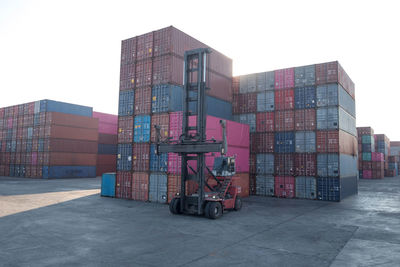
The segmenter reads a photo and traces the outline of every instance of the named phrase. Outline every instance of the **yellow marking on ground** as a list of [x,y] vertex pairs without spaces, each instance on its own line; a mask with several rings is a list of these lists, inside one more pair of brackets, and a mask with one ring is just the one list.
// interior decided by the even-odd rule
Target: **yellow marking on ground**
[[35,209],[52,205],[88,196],[100,193],[100,189],[93,189],[91,190],[80,190],[66,191],[43,193],[18,195],[0,196],[0,218],[5,216],[12,215],[18,213]]

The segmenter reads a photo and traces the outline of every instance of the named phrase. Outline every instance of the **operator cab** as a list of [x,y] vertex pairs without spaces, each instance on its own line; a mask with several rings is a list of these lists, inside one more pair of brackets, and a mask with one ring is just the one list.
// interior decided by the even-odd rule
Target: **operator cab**
[[235,163],[235,157],[228,157],[222,156],[214,159],[214,164],[212,172],[214,176],[232,176],[236,174]]

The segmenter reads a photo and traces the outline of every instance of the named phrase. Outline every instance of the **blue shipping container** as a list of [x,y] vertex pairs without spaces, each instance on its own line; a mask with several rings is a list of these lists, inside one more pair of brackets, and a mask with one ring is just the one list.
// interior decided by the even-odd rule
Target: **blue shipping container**
[[117,164],[117,170],[120,171],[130,171],[132,168],[132,145],[130,144],[118,144]]
[[256,173],[258,174],[262,174],[273,175],[274,173],[274,154],[257,154],[256,157]]
[[341,191],[340,178],[318,178],[317,181],[317,192],[318,198],[319,200],[330,201],[340,201],[341,199],[340,193]]
[[158,155],[154,152],[156,152],[156,145],[154,144],[152,144],[150,150],[150,170],[156,172],[167,172],[168,168],[168,153],[163,153],[160,155]]
[[244,124],[248,124],[249,126],[250,132],[256,132],[256,114],[252,113],[250,113],[248,114],[235,115],[234,117],[234,121]]
[[150,138],[151,125],[150,121],[151,121],[150,115],[139,115],[134,117],[134,142],[137,143],[149,142]]
[[374,150],[371,144],[362,144],[362,152],[374,152]]
[[278,153],[294,153],[295,151],[295,136],[294,132],[276,132],[275,135],[275,152]]
[[313,86],[309,86],[305,87],[295,88],[294,93],[295,105],[295,109],[300,109],[315,108],[316,102],[315,87]]
[[117,145],[113,144],[98,144],[98,154],[103,154],[116,155],[117,153]]
[[102,175],[101,192],[101,196],[114,197],[115,197],[115,190],[116,178],[116,174],[114,173],[105,173]]
[[96,177],[96,166],[43,166],[42,169],[42,177],[46,179],[51,178],[89,178]]
[[257,175],[256,178],[256,194],[262,196],[274,196],[274,176],[270,175]]
[[132,116],[134,112],[134,101],[135,99],[134,94],[134,90],[129,90],[125,91],[120,91],[119,96],[118,116]]
[[62,102],[45,99],[40,101],[40,112],[57,112],[69,114],[76,115],[91,117],[92,117],[93,109],[92,107],[85,106],[73,104]]
[[151,173],[149,179],[149,201],[151,202],[166,203],[167,199],[167,176],[166,174],[158,173]]

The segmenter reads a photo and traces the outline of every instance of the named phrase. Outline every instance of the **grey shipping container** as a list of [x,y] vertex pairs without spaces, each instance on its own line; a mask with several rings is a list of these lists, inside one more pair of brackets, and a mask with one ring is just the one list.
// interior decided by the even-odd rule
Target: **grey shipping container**
[[312,153],[316,152],[316,136],[315,132],[311,131],[301,131],[295,133],[295,151],[298,153]]
[[244,75],[240,76],[240,81],[239,92],[242,93],[248,93],[255,92],[256,90],[256,74],[251,74],[247,75]]
[[166,203],[167,201],[167,176],[166,174],[158,173],[152,173],[150,174],[149,187],[149,201],[151,202]]
[[257,87],[257,91],[260,92],[267,90],[274,90],[275,80],[275,75],[274,71],[270,71],[270,72],[257,73],[256,76]]
[[297,198],[312,199],[316,199],[316,178],[314,177],[299,176],[295,178],[296,185],[295,183],[296,196]]
[[256,170],[257,174],[266,174],[273,175],[274,173],[274,154],[257,154],[256,157]]
[[274,176],[270,175],[257,175],[256,178],[256,194],[260,196],[274,196]]
[[317,124],[317,130],[328,130],[341,129],[355,136],[356,136],[356,123],[355,118],[345,111],[340,107],[326,107],[322,108],[318,108],[316,116]]
[[318,85],[316,89],[316,93],[317,107],[340,106],[345,110],[352,116],[354,117],[356,116],[355,107],[355,100],[345,91],[341,85],[335,84]]
[[295,71],[295,87],[297,87],[310,86],[315,85],[315,65],[310,65],[308,66],[296,67],[294,73]]
[[257,73],[256,75],[256,79],[257,91],[260,92],[265,91],[266,89],[266,79],[265,81],[266,77],[265,72],[261,73]]
[[344,154],[340,154],[336,153],[328,154],[320,153],[322,154],[317,154],[317,175],[320,177],[338,177],[342,178],[351,177],[357,177],[358,173],[357,166],[358,157]]
[[274,111],[274,91],[266,91],[257,94],[257,111],[260,112],[270,111]]
[[244,124],[248,124],[250,129],[250,132],[256,132],[256,114],[252,113],[250,113],[248,114],[235,115],[234,117],[234,121]]

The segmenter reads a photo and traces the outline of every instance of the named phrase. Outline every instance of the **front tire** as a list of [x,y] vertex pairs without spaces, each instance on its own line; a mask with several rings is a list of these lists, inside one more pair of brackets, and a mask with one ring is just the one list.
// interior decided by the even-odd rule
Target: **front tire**
[[235,211],[239,211],[242,207],[242,200],[240,196],[237,196],[235,202],[234,209]]
[[172,214],[180,214],[180,198],[173,198],[170,203],[169,205],[169,209]]
[[223,212],[221,203],[219,202],[210,202],[209,209],[209,218],[214,219],[216,219],[222,216]]
[[210,218],[210,213],[209,215],[210,211],[210,206],[211,202],[207,202],[204,209],[204,215],[206,218]]

